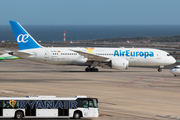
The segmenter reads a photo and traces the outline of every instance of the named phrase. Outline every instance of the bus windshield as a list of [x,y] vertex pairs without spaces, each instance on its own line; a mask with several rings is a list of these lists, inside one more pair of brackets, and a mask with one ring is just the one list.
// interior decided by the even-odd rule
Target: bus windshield
[[93,99],[94,107],[97,108],[98,108],[97,100],[95,99]]
[[79,98],[77,101],[78,103],[77,107],[87,108],[91,107],[92,108],[98,108],[98,100],[96,98],[92,98],[84,99]]

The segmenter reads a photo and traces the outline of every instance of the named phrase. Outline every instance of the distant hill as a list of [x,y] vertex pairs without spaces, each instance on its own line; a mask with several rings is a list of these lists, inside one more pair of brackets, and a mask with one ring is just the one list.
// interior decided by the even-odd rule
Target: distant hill
[[106,42],[125,42],[129,41],[134,42],[132,41],[136,42],[139,41],[154,42],[180,42],[180,36],[168,36],[164,37],[126,37],[114,38],[100,39],[93,40],[93,42],[103,42],[101,41]]

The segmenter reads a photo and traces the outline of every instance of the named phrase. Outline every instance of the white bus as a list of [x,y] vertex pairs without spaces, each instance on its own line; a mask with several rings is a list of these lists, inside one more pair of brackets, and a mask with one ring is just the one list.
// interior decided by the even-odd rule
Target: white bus
[[0,97],[0,117],[10,117],[14,118],[21,119],[24,117],[30,117],[37,118],[35,117],[42,118],[65,117],[76,118],[74,119],[79,119],[82,117],[97,117],[99,116],[98,109],[98,99],[96,98],[90,98],[86,96],[66,97],[46,96],[27,96],[25,97]]

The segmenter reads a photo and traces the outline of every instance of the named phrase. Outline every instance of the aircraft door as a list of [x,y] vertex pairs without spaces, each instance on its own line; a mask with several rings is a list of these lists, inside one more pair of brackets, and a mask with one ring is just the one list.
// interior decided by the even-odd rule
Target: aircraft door
[[4,102],[0,101],[0,116],[3,116],[3,103]]
[[158,52],[156,55],[157,55],[157,59],[160,60],[161,60],[161,56],[162,58],[161,53]]
[[58,52],[51,52],[50,58],[53,63],[60,63],[60,57],[59,59],[60,53]]
[[45,52],[44,56],[46,62],[47,61],[49,60],[49,51],[45,51]]

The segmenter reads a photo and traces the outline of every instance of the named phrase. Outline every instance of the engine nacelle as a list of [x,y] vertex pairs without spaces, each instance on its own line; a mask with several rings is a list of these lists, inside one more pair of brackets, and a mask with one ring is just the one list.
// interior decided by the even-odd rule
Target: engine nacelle
[[129,63],[129,61],[125,58],[114,58],[112,59],[111,60],[111,68],[113,69],[124,70],[128,69]]

